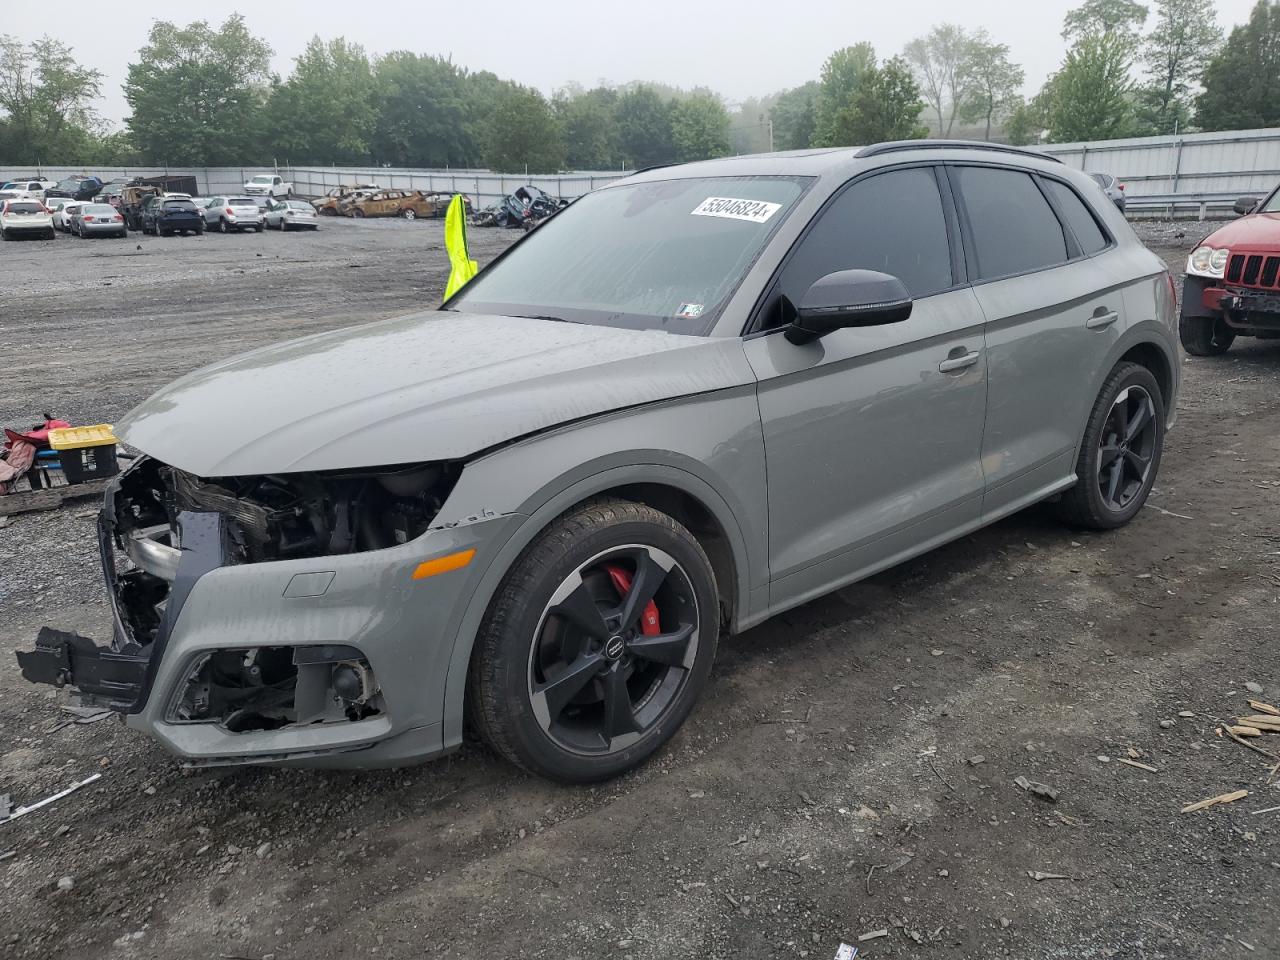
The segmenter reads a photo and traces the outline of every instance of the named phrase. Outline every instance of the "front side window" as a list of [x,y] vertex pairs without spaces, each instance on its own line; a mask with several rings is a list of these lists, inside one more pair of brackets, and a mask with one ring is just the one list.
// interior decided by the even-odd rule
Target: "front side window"
[[1031,176],[1025,172],[987,167],[956,167],[955,171],[963,204],[966,210],[980,279],[990,279],[1037,270],[1065,262],[1067,258],[1066,240],[1062,225]]
[[[793,307],[799,305],[809,287],[824,275],[848,269],[869,269],[891,274],[902,281],[914,300],[940,292],[953,286],[950,251],[943,208],[934,170],[929,166],[880,173],[854,182],[820,214],[784,269],[778,288]],[[779,315],[773,323],[783,324],[789,318]]]
[[587,195],[554,215],[494,265],[477,275],[446,309],[514,316],[539,317],[635,329],[655,329],[682,334],[705,335],[755,259],[811,181],[807,178],[766,176],[677,179],[612,187]]

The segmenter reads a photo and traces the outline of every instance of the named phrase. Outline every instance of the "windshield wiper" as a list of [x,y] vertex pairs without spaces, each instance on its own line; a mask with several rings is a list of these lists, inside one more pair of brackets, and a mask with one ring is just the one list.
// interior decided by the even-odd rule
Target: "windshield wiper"
[[572,323],[580,323],[580,321],[572,320],[562,317],[550,315],[512,315],[520,318],[541,320],[557,322]]

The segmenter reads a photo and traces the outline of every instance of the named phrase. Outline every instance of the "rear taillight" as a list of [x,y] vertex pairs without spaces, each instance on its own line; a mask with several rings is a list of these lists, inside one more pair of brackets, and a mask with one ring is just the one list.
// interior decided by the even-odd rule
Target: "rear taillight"
[[116,214],[113,218],[113,222],[122,222],[123,218],[120,214]]
[[232,208],[228,207],[225,210],[226,214],[230,215],[234,215],[234,211]]
[[1125,185],[1123,184],[1119,184],[1117,185],[1119,190],[1124,191],[1125,189]]
[[81,218],[86,222],[91,222],[96,218],[92,215],[86,215]]

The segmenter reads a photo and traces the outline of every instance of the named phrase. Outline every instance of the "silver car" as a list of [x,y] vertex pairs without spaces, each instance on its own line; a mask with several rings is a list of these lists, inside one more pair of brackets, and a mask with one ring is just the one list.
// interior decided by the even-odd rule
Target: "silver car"
[[202,212],[208,229],[216,229],[223,233],[250,230],[261,232],[264,227],[264,215],[255,199],[247,196],[213,196],[204,201]]
[[1117,208],[1122,214],[1126,208],[1125,186],[1112,175],[1105,173],[1092,173],[1088,175],[1098,184],[1106,196]]
[[47,627],[19,659],[28,680],[71,683],[195,765],[253,763],[368,767],[424,760],[457,748],[469,728],[521,767],[563,781],[598,781],[637,765],[677,731],[707,683],[719,639],[1047,499],[1069,524],[1103,531],[1126,523],[1142,508],[1155,479],[1179,384],[1172,277],[1086,176],[1040,154],[989,145],[929,141],[729,159],[648,170],[590,193],[524,237],[437,310],[339,330],[224,360],[174,382],[128,415],[115,432],[145,454],[109,487],[100,527],[115,621],[111,646]]
[[82,203],[71,215],[72,228],[82,239],[94,236],[108,236],[122,238],[127,237],[127,230],[123,216],[116,208],[108,203]]
[[265,223],[266,227],[283,231],[294,229],[318,229],[319,225],[316,209],[310,202],[296,200],[273,200],[269,199],[264,209]]

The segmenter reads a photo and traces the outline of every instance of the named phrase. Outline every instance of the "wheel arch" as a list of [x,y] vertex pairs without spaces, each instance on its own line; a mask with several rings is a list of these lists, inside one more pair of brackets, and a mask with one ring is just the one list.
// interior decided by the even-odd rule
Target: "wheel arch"
[[[1172,427],[1176,416],[1176,402],[1179,385],[1178,350],[1167,327],[1153,320],[1131,326],[1113,346],[1105,363],[1096,371],[1091,397],[1095,398],[1113,369],[1120,363],[1133,362],[1149,370],[1155,378],[1160,388],[1166,411],[1166,425]],[[1092,406],[1091,398],[1079,427],[1079,435],[1083,435],[1084,427]]]
[[1171,405],[1175,385],[1172,365],[1168,356],[1151,341],[1143,341],[1133,345],[1118,358],[1116,363],[1127,362],[1135,363],[1148,369],[1156,380],[1167,408]]
[[686,470],[668,464],[634,463],[624,466],[613,466],[574,481],[550,495],[540,495],[540,505],[525,514],[525,520],[493,557],[477,589],[470,598],[455,635],[447,673],[443,711],[443,741],[446,748],[458,746],[462,740],[468,674],[477,631],[506,574],[528,546],[559,517],[590,500],[608,496],[643,503],[671,515],[689,529],[706,552],[716,576],[722,622],[732,630],[744,615],[744,606],[749,593],[749,557],[744,537],[727,503],[706,480]]

